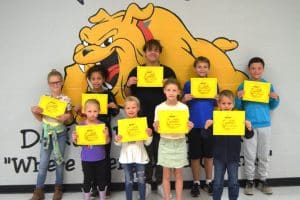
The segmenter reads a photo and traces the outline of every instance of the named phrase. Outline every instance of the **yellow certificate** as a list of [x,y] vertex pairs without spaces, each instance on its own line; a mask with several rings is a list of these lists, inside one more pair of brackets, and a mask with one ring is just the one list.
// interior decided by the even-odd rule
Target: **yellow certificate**
[[159,127],[158,132],[162,134],[187,134],[188,132],[188,111],[184,110],[160,110],[158,111],[158,115]]
[[121,143],[122,142],[128,142],[135,141],[146,140],[148,139],[148,135],[146,131],[147,127],[148,129],[146,117],[141,117],[139,118],[135,118],[119,119],[118,122],[118,132],[122,137]]
[[105,124],[98,124],[96,125],[78,125],[76,126],[77,142],[78,145],[101,145],[106,144],[106,136],[104,132],[105,126]]
[[42,96],[40,99],[39,104],[39,108],[40,106],[43,110],[43,112],[42,114],[50,117],[55,118],[65,113],[67,105],[67,102],[54,98],[47,96]]
[[84,106],[85,102],[89,99],[95,99],[99,102],[100,106],[100,114],[107,114],[108,112],[108,95],[106,94],[93,94],[86,93],[82,94],[82,109],[84,112]]
[[244,83],[244,93],[243,100],[250,101],[266,103],[269,103],[269,97],[271,85],[271,83],[254,81],[249,81],[245,80]]
[[137,69],[137,87],[162,87],[163,85],[163,67],[159,66],[138,66]]
[[232,136],[241,135],[241,136],[245,135],[245,111],[214,111],[213,114],[213,135],[223,135]]
[[217,94],[217,78],[191,78],[191,93],[194,98],[215,98]]

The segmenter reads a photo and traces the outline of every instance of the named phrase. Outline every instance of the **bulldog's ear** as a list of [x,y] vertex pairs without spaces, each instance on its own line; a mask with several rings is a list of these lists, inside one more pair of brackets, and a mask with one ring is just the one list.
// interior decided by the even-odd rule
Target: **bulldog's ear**
[[104,9],[99,9],[97,13],[89,18],[89,22],[94,23],[92,24],[101,23],[108,21],[112,19],[112,16],[108,14],[106,10]]
[[125,15],[124,16],[123,21],[127,23],[132,23],[136,20],[145,20],[151,17],[154,11],[154,5],[151,3],[150,3],[146,6],[144,8],[140,8],[137,4],[133,3],[128,6],[128,7]]

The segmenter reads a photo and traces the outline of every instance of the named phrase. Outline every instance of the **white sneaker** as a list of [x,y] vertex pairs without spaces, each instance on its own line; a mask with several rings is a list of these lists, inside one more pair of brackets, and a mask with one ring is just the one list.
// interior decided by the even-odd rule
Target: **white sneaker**
[[147,199],[151,193],[152,189],[151,184],[147,183],[145,185],[145,198]]
[[[158,195],[162,197],[164,200],[165,194],[163,189],[163,185],[161,184],[157,186],[157,191]],[[170,190],[170,199],[172,199],[172,194]]]

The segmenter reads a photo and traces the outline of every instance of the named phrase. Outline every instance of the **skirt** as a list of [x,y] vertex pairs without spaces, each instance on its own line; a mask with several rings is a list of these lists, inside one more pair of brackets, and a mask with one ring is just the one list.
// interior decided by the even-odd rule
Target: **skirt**
[[181,168],[187,165],[188,165],[187,152],[187,147],[186,140],[185,138],[175,139],[168,139],[161,137],[159,142],[158,155],[158,163],[156,164],[169,168]]

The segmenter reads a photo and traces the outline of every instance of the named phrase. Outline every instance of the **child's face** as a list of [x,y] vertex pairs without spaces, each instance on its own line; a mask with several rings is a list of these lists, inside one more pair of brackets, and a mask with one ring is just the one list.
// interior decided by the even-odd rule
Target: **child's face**
[[199,77],[207,77],[208,73],[210,68],[209,69],[209,64],[205,62],[198,62],[195,67],[194,66],[196,72]]
[[57,93],[61,92],[62,84],[63,86],[63,81],[60,76],[54,75],[52,76],[50,76],[48,80],[48,85],[52,93],[53,92]]
[[256,63],[252,63],[249,67],[248,69],[249,73],[253,80],[259,80],[261,79],[264,72],[264,67],[262,63],[258,62]]
[[125,113],[128,118],[132,118],[137,117],[139,109],[139,107],[138,107],[136,102],[134,101],[129,101],[125,103]]
[[95,121],[97,118],[100,110],[97,104],[93,103],[88,103],[85,105],[85,109],[84,112],[86,115],[88,120],[91,121]]
[[103,75],[102,77],[101,73],[97,72],[93,72],[90,77],[90,82],[92,83],[93,89],[97,89],[101,88],[104,82],[105,81]]
[[221,96],[223,97],[220,97],[218,104],[219,109],[222,110],[227,111],[231,111],[234,107],[234,103],[233,99],[226,96]]
[[165,86],[164,91],[165,94],[168,101],[169,100],[173,101],[176,100],[177,102],[177,98],[179,94],[180,96],[180,91],[177,85],[175,84],[169,84]]
[[161,52],[160,51],[158,47],[154,46],[147,48],[145,52],[145,57],[147,61],[152,63],[159,62],[159,57]]

